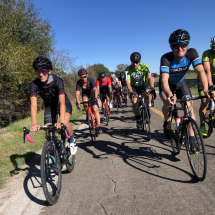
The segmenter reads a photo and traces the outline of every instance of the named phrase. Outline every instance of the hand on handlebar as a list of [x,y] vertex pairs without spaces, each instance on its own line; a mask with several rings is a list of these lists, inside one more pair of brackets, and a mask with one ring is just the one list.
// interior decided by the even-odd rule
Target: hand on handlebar
[[176,104],[176,97],[174,96],[169,96],[167,99],[170,105],[172,105]]
[[30,127],[30,131],[34,132],[40,130],[40,125],[33,125]]

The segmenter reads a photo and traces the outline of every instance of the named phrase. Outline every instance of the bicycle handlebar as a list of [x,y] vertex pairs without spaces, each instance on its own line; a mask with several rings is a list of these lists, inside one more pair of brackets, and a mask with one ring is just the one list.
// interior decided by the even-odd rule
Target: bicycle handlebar
[[[23,127],[23,131],[24,137],[23,135],[24,142],[25,144],[25,135],[27,139],[29,142],[34,142],[34,140],[30,138],[29,133],[30,133],[30,129],[26,129],[26,127]],[[41,127],[40,126],[40,130],[44,130],[46,131],[48,130],[53,131],[60,130],[55,127],[56,126],[51,125],[45,126],[45,125]],[[65,126],[62,122],[61,125],[61,130],[62,130],[64,131],[67,138],[70,138],[69,134],[68,136],[66,125]],[[38,131],[38,128],[37,129]]]

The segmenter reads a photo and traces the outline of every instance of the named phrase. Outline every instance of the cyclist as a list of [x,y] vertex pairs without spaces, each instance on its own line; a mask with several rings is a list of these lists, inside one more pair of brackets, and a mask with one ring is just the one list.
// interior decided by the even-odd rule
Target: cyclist
[[[146,90],[146,92],[148,92],[150,86],[153,90],[154,88],[154,84],[153,80],[151,76],[151,72],[146,64],[141,63],[141,54],[137,52],[135,52],[130,55],[131,65],[127,67],[125,71],[127,87],[130,93],[130,98],[132,102],[132,108],[137,124],[137,128],[141,128],[141,117],[139,114],[139,108],[138,95],[142,90]],[[150,119],[150,109],[149,105],[151,102],[151,94],[147,94],[145,97],[145,101],[147,108]],[[146,77],[147,78],[149,82],[146,81]]]
[[[119,80],[116,76],[115,74],[111,74],[111,79],[113,92],[120,91],[121,93],[122,85],[121,87],[121,82]],[[117,98],[119,102],[119,107],[122,108],[121,100],[120,95],[120,93],[117,97],[116,99],[114,94],[113,96],[113,100],[114,102]],[[114,104],[115,106],[115,101]]]
[[[103,101],[104,103],[104,97],[106,94],[109,95],[110,99],[110,108],[112,108],[112,101],[111,103],[112,97],[112,88],[111,79],[107,77],[106,76],[105,72],[101,72],[100,74],[99,72],[99,77],[96,81],[97,92],[99,92],[98,96],[100,96],[100,101],[101,99],[103,110],[103,114],[104,112],[104,106]],[[104,119],[106,119],[105,115],[104,114]]]
[[125,93],[126,91],[127,97],[128,100],[128,91],[125,77],[125,73],[124,72],[120,72],[119,82],[120,80],[122,87],[122,94],[124,90]]
[[[156,98],[156,92],[155,89],[152,95],[153,98],[152,99],[154,98],[155,100]],[[154,83],[155,77],[154,79],[154,75],[151,73],[152,82]],[[148,78],[146,78],[146,81],[148,81]],[[151,106],[151,102],[150,105],[148,106]]]
[[[213,89],[213,85],[215,85],[215,34],[211,39],[211,46],[210,44],[211,49],[209,49],[204,52],[203,51],[202,59],[204,68],[208,79],[209,89]],[[201,100],[201,104],[199,109],[200,123],[200,128],[203,136],[207,136],[207,133],[205,127],[205,122],[204,124],[205,119],[205,115],[207,111],[207,107],[209,103],[209,100],[205,98]],[[204,95],[200,81],[198,80],[198,89],[199,95]],[[213,123],[215,119],[213,115],[212,117]],[[214,99],[215,97],[215,91],[214,93]]]
[[[77,82],[76,87],[76,104],[79,108],[80,104],[79,98],[80,94],[80,89],[82,89],[82,101],[88,101],[90,97],[94,101],[93,105],[93,109],[94,111],[97,124],[98,128],[99,128],[98,133],[101,134],[102,132],[101,126],[100,123],[100,115],[98,109],[98,101],[97,94],[98,96],[96,85],[93,79],[88,77],[88,73],[86,69],[80,69],[78,72],[78,76],[79,74],[80,78]],[[88,107],[88,105],[86,102],[84,105],[84,108],[87,114]],[[88,120],[88,118],[85,119]]]
[[[201,81],[203,87],[203,91],[207,96],[208,88],[208,83],[202,63],[201,59],[200,59],[196,50],[192,48],[188,49],[188,47],[190,40],[190,36],[188,32],[182,29],[178,29],[170,35],[169,40],[170,47],[172,51],[165,54],[161,57],[160,73],[159,88],[159,93],[163,102],[163,106],[162,109],[165,121],[164,124],[164,133],[167,139],[171,138],[170,137],[171,131],[171,124],[170,119],[168,115],[170,105],[175,104],[176,100],[174,96],[174,102],[171,101],[173,95],[172,92],[176,90],[176,95],[179,100],[186,95],[192,96],[189,88],[184,78],[184,77],[190,66],[191,62],[195,72],[198,76]],[[191,116],[195,121],[195,117],[192,105],[192,102],[188,102],[188,106]],[[190,130],[190,138],[191,142],[196,140],[194,138]]]
[[[77,149],[74,138],[72,125],[69,122],[72,112],[72,106],[66,93],[65,93],[63,80],[57,76],[51,73],[52,71],[52,62],[48,58],[44,57],[37,57],[33,63],[33,67],[36,71],[37,77],[30,85],[30,90],[31,112],[31,116],[32,124],[30,128],[31,131],[36,131],[40,129],[40,125],[37,124],[37,91],[42,98],[45,106],[44,119],[44,125],[50,125],[54,124],[56,128],[61,128],[61,122],[67,126],[68,134],[71,136],[69,140],[70,144],[71,153],[74,154],[76,153]],[[60,114],[59,123],[57,121],[57,116],[58,112]]]

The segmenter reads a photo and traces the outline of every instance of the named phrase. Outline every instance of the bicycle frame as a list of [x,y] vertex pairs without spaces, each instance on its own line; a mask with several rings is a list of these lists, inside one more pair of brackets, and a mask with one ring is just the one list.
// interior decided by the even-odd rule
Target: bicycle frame
[[[109,116],[110,114],[110,110],[107,100],[107,95],[105,95],[105,99],[104,100],[103,105],[106,104],[107,109],[107,113]],[[105,112],[105,108],[104,110],[104,114],[106,114]]]

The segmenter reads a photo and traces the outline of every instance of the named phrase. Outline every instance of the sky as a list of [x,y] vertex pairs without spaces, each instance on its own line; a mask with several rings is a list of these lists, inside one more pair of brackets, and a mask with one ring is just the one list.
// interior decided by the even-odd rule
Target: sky
[[214,11],[215,5],[215,0],[202,1],[198,0],[182,0],[178,1],[162,0],[138,0],[134,1],[130,0],[33,0],[37,9],[42,8],[47,18],[50,22],[55,33],[55,48],[58,50],[70,50],[70,57],[77,57],[75,64],[84,66],[96,64],[102,64],[113,72],[117,69],[117,64],[130,64],[130,55],[134,52],[138,52],[142,55],[141,62],[149,66],[152,73],[159,73],[160,62],[161,56],[171,50],[168,41],[170,34],[177,29],[186,29],[190,34],[191,38],[189,48],[195,48],[201,58],[203,52],[210,48],[210,41],[212,36],[215,35],[215,15]]

